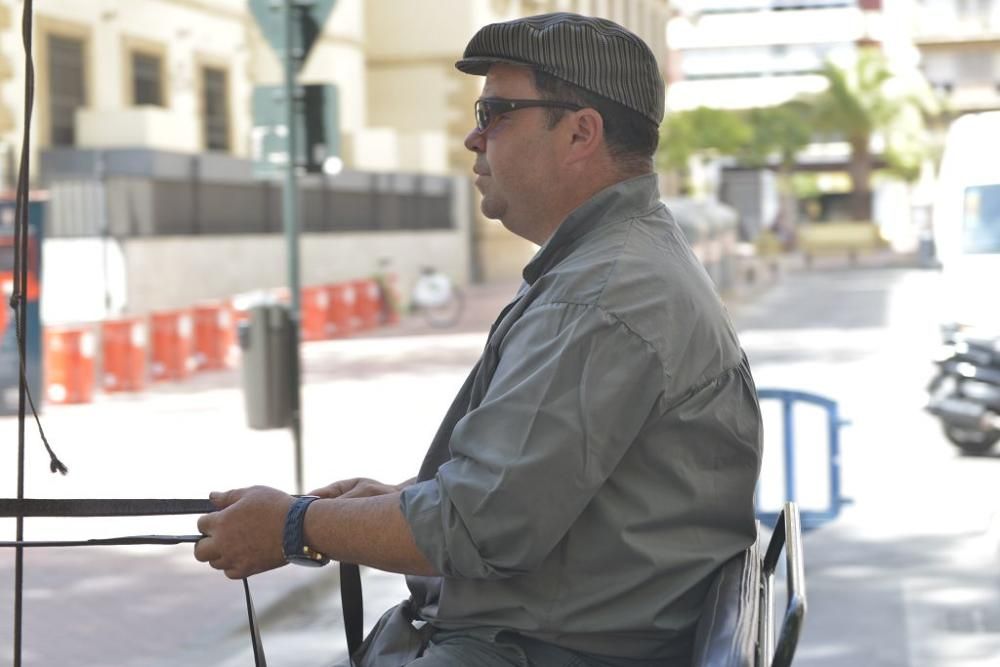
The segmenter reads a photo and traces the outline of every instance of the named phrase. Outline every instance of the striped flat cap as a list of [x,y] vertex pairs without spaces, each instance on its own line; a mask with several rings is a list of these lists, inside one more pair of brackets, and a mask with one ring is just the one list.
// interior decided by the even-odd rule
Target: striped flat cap
[[469,42],[456,68],[468,74],[485,75],[492,64],[502,63],[532,67],[636,111],[658,126],[664,115],[664,83],[654,55],[646,43],[634,33],[609,20],[561,12],[540,15],[487,25],[479,30]]

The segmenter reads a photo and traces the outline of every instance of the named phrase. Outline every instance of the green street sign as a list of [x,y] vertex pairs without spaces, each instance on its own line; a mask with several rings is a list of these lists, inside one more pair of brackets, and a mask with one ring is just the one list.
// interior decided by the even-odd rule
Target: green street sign
[[293,21],[293,37],[292,50],[298,57],[298,64],[300,68],[319,35],[337,0],[249,0],[249,6],[252,14],[260,27],[264,37],[280,57],[285,53],[284,7],[289,4],[294,12]]
[[[296,152],[296,163],[304,167],[307,172],[315,173],[321,172],[327,159],[340,156],[339,110],[337,89],[335,85],[302,85],[303,97],[296,116],[298,145]],[[253,122],[251,149],[255,175],[263,177],[281,177],[288,163],[286,114],[284,104],[284,88],[280,85],[255,86],[252,100]]]

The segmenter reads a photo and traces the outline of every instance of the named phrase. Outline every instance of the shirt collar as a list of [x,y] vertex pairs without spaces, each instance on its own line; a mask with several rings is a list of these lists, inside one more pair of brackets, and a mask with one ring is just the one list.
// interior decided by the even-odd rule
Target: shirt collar
[[576,241],[600,226],[630,218],[638,213],[650,210],[660,201],[656,173],[650,173],[624,180],[601,190],[571,212],[525,267],[522,274],[525,281],[530,285],[570,252]]

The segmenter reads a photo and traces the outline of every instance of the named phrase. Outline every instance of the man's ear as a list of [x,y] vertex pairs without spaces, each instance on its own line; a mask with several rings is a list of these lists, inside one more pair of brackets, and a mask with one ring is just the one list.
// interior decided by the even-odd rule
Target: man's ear
[[598,151],[604,142],[604,132],[603,119],[599,112],[591,108],[585,108],[573,113],[570,126],[571,136],[569,159],[572,162],[588,158]]

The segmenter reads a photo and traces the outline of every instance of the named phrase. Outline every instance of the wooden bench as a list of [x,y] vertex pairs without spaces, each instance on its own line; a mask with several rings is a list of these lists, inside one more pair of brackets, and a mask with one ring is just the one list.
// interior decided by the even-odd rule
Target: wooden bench
[[828,222],[824,223],[807,223],[797,226],[797,239],[798,247],[803,253],[808,266],[814,257],[824,255],[847,254],[852,264],[855,263],[859,254],[873,252],[886,248],[888,244],[882,235],[878,226],[871,222]]

